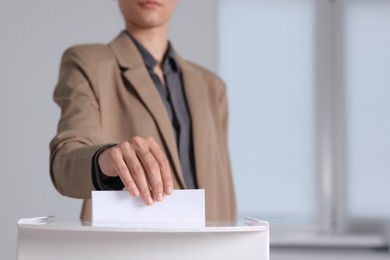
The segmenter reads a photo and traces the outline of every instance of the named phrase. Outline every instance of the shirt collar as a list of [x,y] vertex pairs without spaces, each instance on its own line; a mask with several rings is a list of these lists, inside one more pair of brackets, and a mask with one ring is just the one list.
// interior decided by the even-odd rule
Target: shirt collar
[[[174,51],[170,42],[168,42],[168,48],[164,56],[163,61],[163,67],[164,73],[170,72],[171,71],[176,72],[180,72],[179,66],[177,61],[175,55]],[[139,51],[148,70],[153,71],[153,69],[157,63],[157,61],[144,46],[133,37],[130,33],[126,31],[129,36]]]

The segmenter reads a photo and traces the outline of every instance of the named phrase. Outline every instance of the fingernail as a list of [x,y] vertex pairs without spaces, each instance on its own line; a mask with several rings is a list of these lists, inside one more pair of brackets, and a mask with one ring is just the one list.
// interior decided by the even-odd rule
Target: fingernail
[[167,194],[170,195],[174,192],[173,191],[172,187],[168,187],[167,190]]
[[163,194],[162,193],[158,193],[157,196],[157,201],[162,201],[163,199]]
[[145,204],[149,205],[153,205],[153,201],[151,197],[147,197],[145,201]]

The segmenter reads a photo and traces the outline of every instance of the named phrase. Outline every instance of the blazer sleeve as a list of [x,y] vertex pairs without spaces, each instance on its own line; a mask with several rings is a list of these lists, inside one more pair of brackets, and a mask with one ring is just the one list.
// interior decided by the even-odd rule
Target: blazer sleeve
[[54,92],[54,100],[59,106],[61,110],[61,115],[58,125],[58,130],[56,135],[52,140],[50,144],[50,172],[52,181],[57,190],[64,195],[77,198],[91,198],[91,191],[95,189],[93,182],[92,171],[92,159],[95,153],[102,147],[101,140],[101,124],[100,120],[98,96],[96,83],[94,79],[95,64],[86,58],[81,48],[74,47],[65,52],[62,59],[60,71],[59,80]]

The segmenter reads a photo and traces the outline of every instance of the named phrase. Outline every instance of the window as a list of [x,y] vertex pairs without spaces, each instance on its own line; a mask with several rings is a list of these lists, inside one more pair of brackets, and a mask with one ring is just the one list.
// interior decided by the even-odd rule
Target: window
[[385,218],[390,219],[390,203],[384,204],[383,199],[390,199],[390,1],[350,1],[345,2],[345,9],[344,26],[345,30],[344,43],[344,69],[346,113],[346,141],[347,157],[346,163],[348,186],[347,200],[348,210],[348,216],[356,218]]
[[238,200],[238,211],[245,215],[258,215],[282,220],[286,217],[290,220],[309,222],[313,220],[316,210],[315,186],[314,105],[314,59],[313,55],[315,40],[313,36],[314,8],[310,0],[296,1],[287,0],[281,1],[236,1],[220,1],[219,32],[219,72],[229,86],[228,91],[230,106],[230,148],[235,178]]
[[230,148],[237,193],[239,216],[250,215],[268,220],[273,224],[281,223],[294,225],[303,224],[330,232],[343,230],[352,232],[362,225],[373,231],[373,223],[383,228],[382,224],[390,218],[390,120],[390,1],[386,0],[220,0],[218,4],[218,72],[227,83],[230,106]]

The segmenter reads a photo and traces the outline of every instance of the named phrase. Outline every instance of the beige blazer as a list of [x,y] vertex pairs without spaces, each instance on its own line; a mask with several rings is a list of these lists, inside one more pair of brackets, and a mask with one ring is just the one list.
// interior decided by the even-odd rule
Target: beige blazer
[[[54,99],[61,109],[61,117],[58,124],[58,132],[50,144],[51,179],[54,185],[61,194],[72,197],[85,199],[81,217],[88,220],[91,216],[91,206],[90,202],[91,192],[94,188],[92,177],[92,157],[101,145],[116,143],[126,140],[133,136],[152,136],[162,148],[170,163],[176,189],[185,188],[174,132],[168,113],[136,47],[126,34],[123,32],[109,44],[81,45],[69,48],[64,54],[62,59],[59,80],[54,93]],[[176,55],[182,71],[185,92],[192,120],[196,175],[199,188],[205,189],[206,199],[206,221],[233,221],[235,217],[235,199],[227,143],[227,120],[228,116],[226,90],[223,82],[211,72],[199,66],[184,60],[180,56]]]

